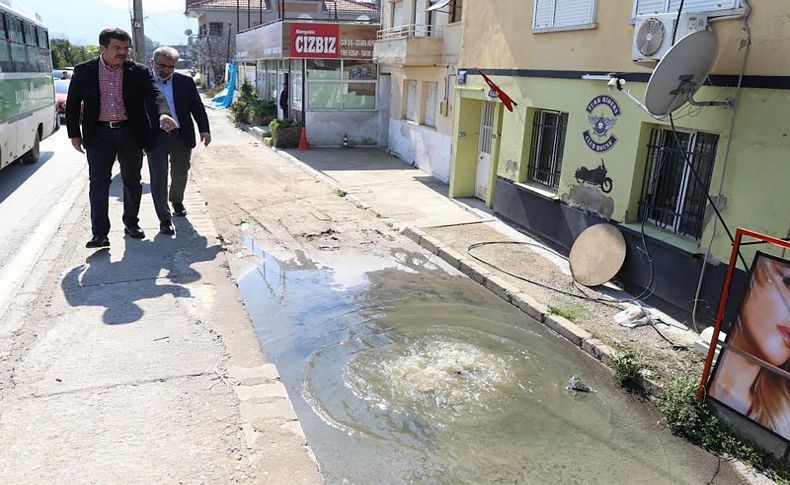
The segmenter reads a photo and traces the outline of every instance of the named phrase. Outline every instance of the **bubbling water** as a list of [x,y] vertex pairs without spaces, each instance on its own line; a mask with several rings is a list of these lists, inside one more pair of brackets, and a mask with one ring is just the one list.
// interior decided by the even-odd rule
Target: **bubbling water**
[[484,346],[439,335],[431,335],[424,338],[395,342],[354,354],[346,364],[344,371],[346,385],[357,398],[374,404],[380,409],[394,413],[414,415],[429,419],[435,424],[452,421],[461,416],[470,417],[491,409],[492,405],[507,398],[500,386],[512,383],[517,356],[493,352]]

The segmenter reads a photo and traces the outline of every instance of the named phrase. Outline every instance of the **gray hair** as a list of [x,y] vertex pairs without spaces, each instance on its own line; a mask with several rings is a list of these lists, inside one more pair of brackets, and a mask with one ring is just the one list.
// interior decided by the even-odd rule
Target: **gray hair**
[[161,46],[154,50],[153,55],[153,59],[156,60],[159,56],[164,57],[175,62],[179,60],[180,56],[179,52],[175,49],[171,47],[165,46]]

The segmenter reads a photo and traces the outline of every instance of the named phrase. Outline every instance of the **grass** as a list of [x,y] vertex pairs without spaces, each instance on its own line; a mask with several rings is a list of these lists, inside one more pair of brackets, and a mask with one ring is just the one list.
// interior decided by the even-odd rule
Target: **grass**
[[750,442],[742,440],[727,427],[719,421],[710,405],[697,399],[696,392],[699,381],[696,376],[691,375],[678,378],[669,383],[659,402],[659,407],[664,416],[667,424],[674,434],[685,438],[695,444],[715,453],[726,453],[739,459],[764,472],[771,478],[779,483],[790,484],[790,465],[786,462],[762,451]]
[[581,305],[569,303],[560,303],[556,305],[549,305],[549,309],[550,313],[563,317],[573,322],[577,322],[587,315],[587,310],[583,307]]

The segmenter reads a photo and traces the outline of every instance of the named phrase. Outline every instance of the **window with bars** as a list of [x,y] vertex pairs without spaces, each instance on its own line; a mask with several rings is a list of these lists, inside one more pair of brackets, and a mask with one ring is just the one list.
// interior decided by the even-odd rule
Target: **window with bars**
[[528,170],[528,180],[552,188],[558,188],[567,127],[568,114],[555,111],[541,110],[535,113],[533,127],[531,155]]
[[697,240],[701,238],[708,193],[710,185],[719,135],[699,132],[679,132],[675,134],[670,130],[656,127],[652,132],[648,147],[649,151],[643,181],[642,198],[640,202],[640,219],[672,232]]

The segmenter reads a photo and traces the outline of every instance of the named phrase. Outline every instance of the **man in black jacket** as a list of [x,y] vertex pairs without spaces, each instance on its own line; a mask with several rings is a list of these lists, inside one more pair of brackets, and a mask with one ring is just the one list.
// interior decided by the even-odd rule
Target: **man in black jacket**
[[[111,181],[112,168],[116,155],[119,160],[124,189],[124,205],[123,218],[125,235],[140,239],[145,236],[139,225],[138,214],[142,191],[141,181],[142,149],[151,143],[152,131],[146,111],[146,100],[156,109],[159,127],[169,132],[177,127],[163,94],[154,84],[151,74],[144,65],[128,60],[130,37],[125,31],[115,28],[103,30],[99,36],[100,54],[98,58],[75,66],[69,89],[66,116],[67,131],[73,146],[83,154],[86,149],[89,168],[92,236],[85,247],[92,248],[110,246],[108,235],[110,228],[108,213],[109,188]],[[81,105],[84,111],[80,117]]]
[[[208,118],[195,84],[192,78],[173,71],[179,59],[178,51],[170,47],[159,47],[154,51],[151,65],[155,84],[164,93],[171,112],[180,127],[168,133],[162,132],[156,133],[151,148],[147,153],[151,184],[151,192],[156,212],[160,222],[160,232],[167,235],[175,235],[168,204],[168,163],[169,161],[171,183],[169,193],[169,200],[173,207],[173,213],[177,216],[185,216],[187,212],[183,204],[184,193],[190,166],[191,151],[196,145],[193,117],[198,126],[201,140],[207,147],[211,140]],[[149,114],[155,112],[153,106],[149,106]]]

